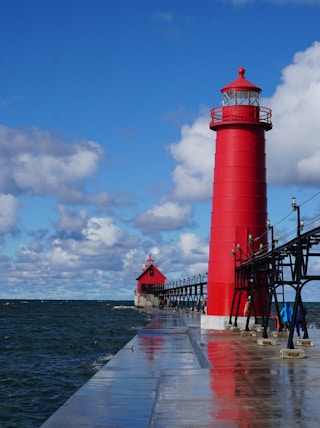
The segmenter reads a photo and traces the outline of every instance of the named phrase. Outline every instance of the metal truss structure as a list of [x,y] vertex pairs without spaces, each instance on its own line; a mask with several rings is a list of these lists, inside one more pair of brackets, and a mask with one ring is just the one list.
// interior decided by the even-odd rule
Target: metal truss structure
[[207,295],[207,274],[204,275],[200,274],[194,276],[172,281],[165,284],[165,288],[155,285],[153,289],[153,294],[158,297],[160,302],[166,301],[168,306],[172,305],[175,302],[179,302],[179,306],[181,309],[192,310],[199,310],[199,304],[202,308]]
[[[272,236],[272,249],[264,254],[253,253],[250,258],[243,260],[235,258],[235,285],[229,322],[236,326],[237,322],[242,294],[245,293],[251,297],[245,330],[249,330],[249,320],[252,315],[256,318],[255,309],[255,305],[257,304],[262,315],[263,337],[267,339],[267,330],[270,316],[272,301],[275,304],[277,320],[281,320],[278,295],[283,293],[285,284],[291,287],[295,290],[295,298],[293,312],[293,318],[288,339],[287,348],[294,349],[293,338],[294,330],[298,309],[303,307],[302,295],[302,291],[306,284],[311,282],[320,280],[320,274],[312,274],[312,262],[315,258],[320,257],[319,245],[320,241],[320,226],[302,234],[301,232],[300,219],[298,214],[298,220],[297,237],[283,245],[275,248],[275,242]],[[308,339],[308,332],[304,314],[302,310],[304,339]],[[263,304],[264,297],[267,293],[267,305]],[[282,331],[281,322],[277,330]],[[232,320],[234,312],[236,314],[233,323]]]

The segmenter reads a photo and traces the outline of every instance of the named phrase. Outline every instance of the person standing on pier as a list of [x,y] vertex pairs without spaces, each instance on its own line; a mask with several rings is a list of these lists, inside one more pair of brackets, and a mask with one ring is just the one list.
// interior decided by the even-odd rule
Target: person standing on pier
[[292,307],[291,307],[289,302],[286,302],[280,313],[281,318],[282,316],[282,321],[284,325],[284,331],[287,331],[285,330],[290,329],[290,325],[292,321],[293,311]]
[[250,297],[249,295],[244,306],[244,310],[243,315],[245,317],[247,317],[249,313],[249,307],[251,299],[251,295]]
[[207,296],[204,300],[203,313],[207,315],[207,305],[208,301]]
[[298,307],[297,311],[296,322],[296,330],[298,338],[300,338],[300,327],[303,333],[305,329],[304,326],[303,314],[305,317],[306,313],[306,309],[303,307]]

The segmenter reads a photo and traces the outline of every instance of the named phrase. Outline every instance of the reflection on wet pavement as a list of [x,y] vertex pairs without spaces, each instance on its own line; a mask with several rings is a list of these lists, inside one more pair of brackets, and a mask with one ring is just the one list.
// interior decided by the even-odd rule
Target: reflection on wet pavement
[[320,419],[320,361],[317,345],[319,341],[319,330],[310,330],[309,335],[315,342],[315,347],[305,348],[306,359],[280,359],[280,350],[287,347],[287,338],[277,338],[275,346],[257,346],[257,337],[242,337],[238,332],[201,330],[199,315],[153,310],[155,316],[149,325],[139,330],[138,335],[128,344],[43,425],[43,427],[226,427],[317,427]]

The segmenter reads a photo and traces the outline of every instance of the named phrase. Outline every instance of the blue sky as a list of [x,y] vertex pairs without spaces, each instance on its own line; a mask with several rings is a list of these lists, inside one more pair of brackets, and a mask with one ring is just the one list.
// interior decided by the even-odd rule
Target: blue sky
[[[105,299],[132,299],[142,265],[151,251],[159,268],[170,279],[204,273],[207,269],[215,140],[215,133],[209,130],[210,109],[221,104],[220,89],[237,78],[239,66],[246,68],[246,78],[262,88],[262,104],[273,111],[273,129],[267,133],[268,214],[277,234],[286,241],[296,226],[296,216],[291,211],[291,197],[296,196],[305,222],[318,216],[320,204],[319,188],[320,178],[320,0],[202,0],[198,1],[154,0],[1,0],[0,44],[1,48],[0,85],[0,298]],[[320,288],[309,285],[304,300],[320,300]],[[319,273],[320,263],[312,268]]]

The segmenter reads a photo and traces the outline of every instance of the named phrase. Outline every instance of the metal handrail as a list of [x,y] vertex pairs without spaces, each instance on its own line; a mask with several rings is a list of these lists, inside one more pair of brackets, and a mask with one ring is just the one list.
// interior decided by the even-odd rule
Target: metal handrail
[[[264,107],[260,107],[246,106],[246,112],[250,114],[240,114],[239,110],[237,106],[225,107],[220,107],[222,106],[211,109],[211,116],[212,120],[210,126],[212,126],[224,122],[236,122],[259,123],[266,124],[272,127],[272,112],[270,108]],[[259,116],[256,115],[258,110]]]

